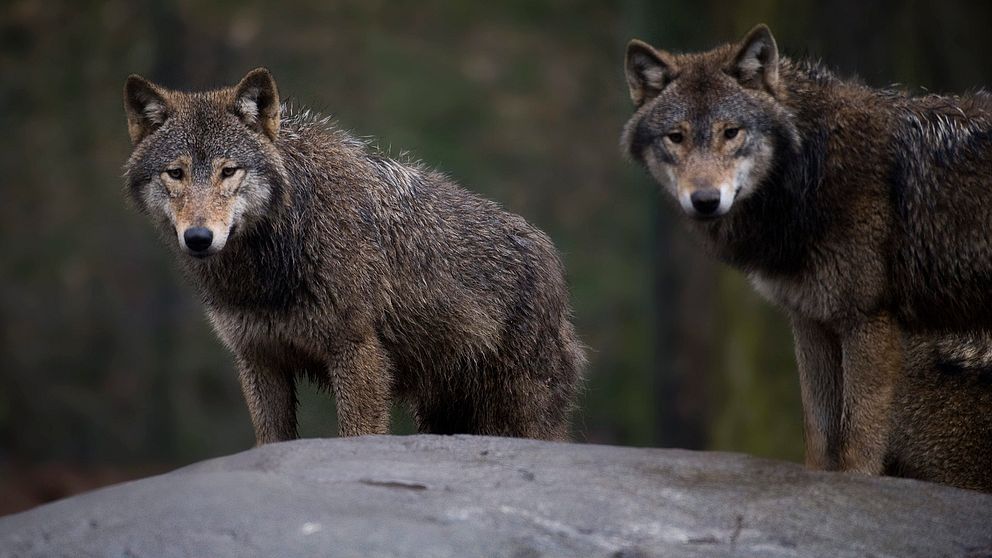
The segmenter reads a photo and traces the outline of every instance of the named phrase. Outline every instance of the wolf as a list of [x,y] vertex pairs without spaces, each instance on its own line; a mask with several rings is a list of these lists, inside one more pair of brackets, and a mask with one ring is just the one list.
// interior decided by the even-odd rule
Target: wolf
[[895,388],[902,372],[907,335],[982,330],[992,327],[992,245],[992,97],[984,93],[962,96],[914,96],[902,91],[876,89],[838,77],[818,63],[781,57],[770,29],[759,24],[740,41],[699,53],[673,54],[634,39],[626,48],[625,73],[635,111],[622,132],[621,148],[674,197],[694,231],[718,258],[744,272],[758,291],[789,314],[794,335],[804,410],[806,461],[810,467],[882,474]]
[[205,92],[176,92],[132,74],[124,84],[124,106],[133,150],[124,167],[125,188],[135,205],[157,225],[200,297],[215,332],[233,353],[258,445],[297,437],[295,381],[301,376],[330,389],[336,398],[339,433],[346,436],[388,433],[391,401],[409,402],[420,431],[440,434],[463,433],[556,439],[568,436],[568,418],[579,384],[585,355],[573,327],[564,267],[549,237],[523,219],[458,186],[447,177],[420,164],[393,159],[314,114],[282,107],[276,83],[269,71],[261,67],[248,73],[236,86]]

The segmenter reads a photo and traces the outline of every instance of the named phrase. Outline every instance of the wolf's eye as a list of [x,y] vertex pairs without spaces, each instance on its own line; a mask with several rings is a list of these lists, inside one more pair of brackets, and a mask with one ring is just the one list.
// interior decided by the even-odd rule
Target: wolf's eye
[[675,144],[680,144],[684,138],[682,132],[673,132],[666,135],[668,140]]
[[733,139],[739,135],[740,128],[729,128],[725,129],[724,134],[725,138],[729,140],[729,139]]
[[224,167],[221,171],[221,176],[224,178],[228,178],[234,175],[237,171],[239,167]]
[[178,167],[173,169],[167,169],[166,172],[171,179],[177,180],[181,180],[184,175],[184,171]]

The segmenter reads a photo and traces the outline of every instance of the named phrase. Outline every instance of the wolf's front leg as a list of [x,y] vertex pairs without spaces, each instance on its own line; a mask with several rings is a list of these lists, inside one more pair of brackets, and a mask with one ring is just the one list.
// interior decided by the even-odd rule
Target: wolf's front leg
[[292,371],[266,365],[260,360],[247,357],[239,357],[239,376],[244,397],[248,406],[258,445],[274,442],[289,440],[297,438],[296,408],[297,404],[294,375]]
[[374,338],[361,341],[342,344],[335,349],[330,356],[329,372],[336,400],[339,432],[339,436],[355,436],[373,434],[388,434],[391,390],[391,378],[388,359],[378,340]]
[[842,444],[840,455],[840,469],[848,471],[854,471],[869,474],[882,474],[884,457],[891,429],[891,408],[895,385],[901,372],[903,348],[901,330],[892,317],[886,314],[880,314],[856,325],[845,334],[842,342],[844,378],[843,387]]
[[838,468],[838,449],[841,432],[842,386],[843,371],[840,338],[822,324],[793,314],[792,322],[804,415],[805,459],[806,466],[813,469],[829,470]]

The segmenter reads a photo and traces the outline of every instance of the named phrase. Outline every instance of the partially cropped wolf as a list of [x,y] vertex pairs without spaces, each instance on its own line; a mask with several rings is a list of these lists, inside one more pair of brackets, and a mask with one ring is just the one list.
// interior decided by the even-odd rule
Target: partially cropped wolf
[[134,150],[125,167],[126,187],[137,206],[160,226],[201,297],[214,329],[235,355],[258,444],[297,437],[295,380],[300,374],[331,388],[336,397],[340,435],[386,434],[393,397],[410,402],[421,432],[466,433],[558,439],[567,437],[568,415],[579,380],[584,355],[572,327],[564,269],[549,238],[533,226],[422,166],[391,160],[365,143],[306,113],[281,108],[275,81],[266,69],[255,69],[234,87],[202,93],[173,92],[133,75],[126,82],[123,99]]
[[770,30],[760,24],[741,41],[700,53],[673,55],[636,40],[628,45],[625,72],[636,111],[623,130],[622,145],[675,199],[719,258],[744,271],[759,291],[789,312],[795,337],[804,406],[807,462],[811,467],[881,473],[889,434],[894,388],[902,371],[905,334],[986,329],[992,324],[992,99],[989,95],[915,97],[836,78],[820,65],[781,58]]

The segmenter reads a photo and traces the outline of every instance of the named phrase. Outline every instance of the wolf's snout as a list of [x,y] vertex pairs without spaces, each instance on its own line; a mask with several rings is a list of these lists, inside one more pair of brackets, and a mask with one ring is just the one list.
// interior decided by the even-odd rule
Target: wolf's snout
[[204,252],[210,248],[213,241],[213,234],[211,230],[205,227],[191,227],[184,232],[183,239],[188,249],[194,253],[200,253]]
[[691,194],[690,198],[693,208],[701,215],[712,215],[720,207],[721,201],[721,191],[715,188],[705,188],[695,191]]

